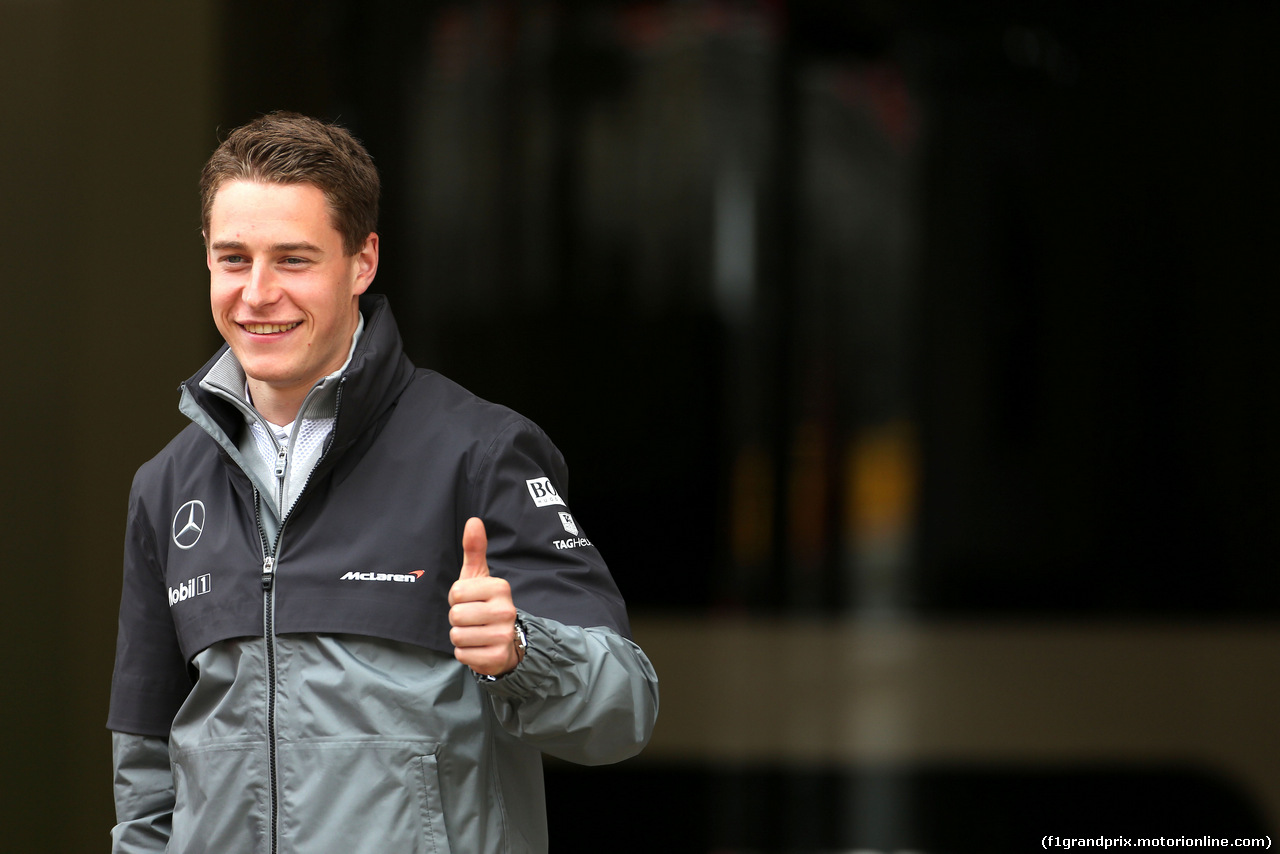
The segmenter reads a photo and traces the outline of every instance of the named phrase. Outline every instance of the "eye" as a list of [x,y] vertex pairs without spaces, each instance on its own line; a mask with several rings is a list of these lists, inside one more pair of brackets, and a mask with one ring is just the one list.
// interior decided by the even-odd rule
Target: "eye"
[[221,263],[229,265],[238,265],[246,263],[246,259],[243,255],[232,254],[223,256],[219,259]]

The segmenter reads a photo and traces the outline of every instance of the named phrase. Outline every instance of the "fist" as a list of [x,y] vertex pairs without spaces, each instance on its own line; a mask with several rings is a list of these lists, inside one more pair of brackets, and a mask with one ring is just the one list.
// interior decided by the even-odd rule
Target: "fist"
[[462,542],[464,558],[459,577],[450,589],[448,600],[449,604],[450,638],[455,650],[455,658],[476,672],[484,675],[499,676],[514,670],[519,661],[515,631],[517,613],[507,580],[490,576],[487,561],[487,535],[482,520],[473,516],[465,524]]

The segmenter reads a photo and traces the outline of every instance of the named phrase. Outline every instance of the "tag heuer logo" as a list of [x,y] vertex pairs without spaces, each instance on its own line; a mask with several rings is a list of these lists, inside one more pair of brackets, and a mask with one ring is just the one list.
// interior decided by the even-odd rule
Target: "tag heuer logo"
[[525,481],[536,506],[541,507],[552,505],[568,506],[550,483],[548,478],[543,477]]
[[570,534],[574,536],[578,536],[579,532],[574,519],[570,513],[564,512],[559,512],[560,519],[565,530]]

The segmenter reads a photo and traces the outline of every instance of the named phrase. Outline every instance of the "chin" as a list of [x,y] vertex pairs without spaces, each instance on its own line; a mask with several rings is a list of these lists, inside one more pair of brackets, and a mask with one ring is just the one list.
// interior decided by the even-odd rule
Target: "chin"
[[249,359],[240,358],[240,364],[249,378],[258,382],[273,384],[288,382],[291,378],[290,372],[282,367]]

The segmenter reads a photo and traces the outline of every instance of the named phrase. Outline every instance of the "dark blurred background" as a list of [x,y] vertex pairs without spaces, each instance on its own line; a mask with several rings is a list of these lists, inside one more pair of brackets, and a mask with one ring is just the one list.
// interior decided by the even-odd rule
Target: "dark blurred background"
[[569,458],[573,511],[610,562],[663,684],[663,714],[648,752],[613,769],[547,766],[556,851],[1023,851],[1049,836],[1259,836],[1280,831],[1280,627],[1277,360],[1272,232],[1276,12],[1272,4],[973,2],[850,0],[539,2],[0,0],[0,196],[6,304],[25,313],[4,339],[4,609],[0,630],[4,851],[102,851],[112,819],[107,711],[126,494],[133,471],[182,427],[174,390],[220,343],[209,317],[195,184],[201,163],[231,128],[270,109],[294,109],[347,124],[370,148],[383,174],[382,261],[375,289],[388,294],[414,359],[538,420]]

